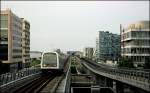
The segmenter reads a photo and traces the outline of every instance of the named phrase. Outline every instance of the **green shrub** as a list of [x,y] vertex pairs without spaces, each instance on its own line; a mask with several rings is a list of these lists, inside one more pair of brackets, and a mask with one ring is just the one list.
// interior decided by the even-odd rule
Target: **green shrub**
[[121,57],[119,60],[118,65],[118,67],[124,67],[131,68],[135,68],[133,63],[131,59],[125,57]]

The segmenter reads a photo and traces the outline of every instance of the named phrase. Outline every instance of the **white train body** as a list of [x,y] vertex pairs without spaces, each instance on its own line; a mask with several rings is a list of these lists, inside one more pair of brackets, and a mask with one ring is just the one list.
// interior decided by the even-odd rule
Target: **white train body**
[[41,63],[41,68],[42,72],[46,72],[51,71],[51,72],[55,71],[59,72],[57,71],[61,72],[60,71],[62,72],[64,68],[64,65],[66,60],[66,56],[64,54],[60,54],[56,52],[46,52],[42,54]]

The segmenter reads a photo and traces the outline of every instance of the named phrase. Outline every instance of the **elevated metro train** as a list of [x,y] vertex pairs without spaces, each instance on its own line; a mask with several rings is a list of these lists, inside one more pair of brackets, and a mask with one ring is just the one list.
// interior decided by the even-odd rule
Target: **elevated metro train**
[[52,72],[55,73],[60,73],[64,72],[65,66],[66,68],[67,62],[66,64],[68,56],[64,54],[56,52],[45,52],[42,54],[41,63],[41,67],[42,73]]

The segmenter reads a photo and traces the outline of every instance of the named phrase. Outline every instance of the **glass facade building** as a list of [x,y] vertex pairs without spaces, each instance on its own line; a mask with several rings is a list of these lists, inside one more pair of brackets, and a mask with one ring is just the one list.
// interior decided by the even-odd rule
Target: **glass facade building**
[[96,40],[96,49],[95,54],[96,60],[101,62],[102,61],[113,60],[117,60],[120,55],[120,50],[121,52],[120,45],[120,35],[110,33],[107,31],[99,31],[98,38]]

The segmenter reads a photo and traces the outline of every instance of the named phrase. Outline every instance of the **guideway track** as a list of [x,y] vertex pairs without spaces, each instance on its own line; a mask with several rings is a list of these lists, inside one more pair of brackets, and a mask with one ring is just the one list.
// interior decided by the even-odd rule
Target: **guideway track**
[[52,80],[57,76],[52,75],[54,76],[51,75],[47,76],[46,75],[42,75],[42,76],[33,81],[28,83],[28,84],[25,85],[20,87],[11,93],[38,93]]

